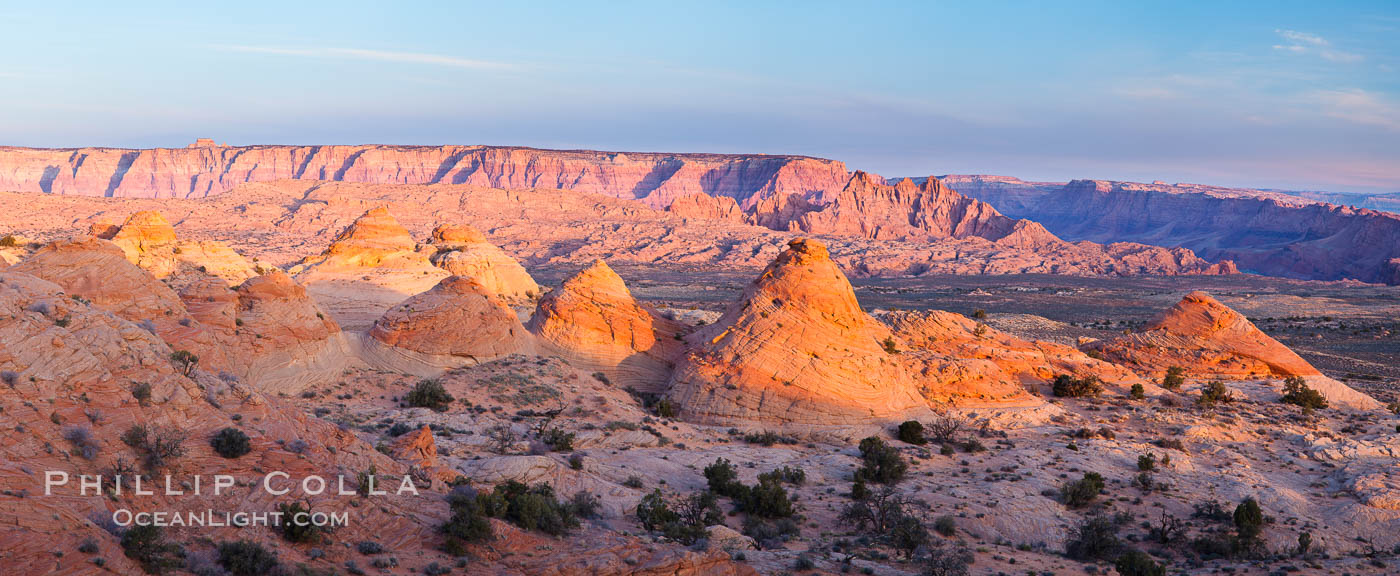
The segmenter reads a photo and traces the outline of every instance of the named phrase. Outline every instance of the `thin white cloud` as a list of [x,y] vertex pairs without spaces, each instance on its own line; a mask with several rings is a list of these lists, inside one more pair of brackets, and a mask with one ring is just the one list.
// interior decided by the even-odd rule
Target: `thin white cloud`
[[1275,32],[1282,37],[1292,42],[1302,44],[1308,44],[1318,46],[1325,46],[1329,45],[1328,41],[1321,37],[1314,34],[1290,30],[1275,29]]
[[1314,98],[1327,116],[1358,124],[1376,126],[1400,132],[1400,107],[1376,94],[1358,89],[1351,90],[1334,90],[1320,91],[1314,94]]
[[1353,63],[1365,60],[1362,55],[1343,51],[1333,48],[1330,42],[1321,36],[1315,34],[1291,30],[1275,29],[1276,34],[1288,42],[1281,44],[1276,44],[1271,47],[1275,50],[1297,54],[1316,52],[1322,58],[1332,62],[1343,63]]
[[294,48],[254,45],[216,45],[211,48],[222,51],[246,53],[276,55],[309,58],[338,59],[433,65],[467,69],[509,69],[515,67],[511,64],[502,62],[461,58],[437,54],[349,48]]

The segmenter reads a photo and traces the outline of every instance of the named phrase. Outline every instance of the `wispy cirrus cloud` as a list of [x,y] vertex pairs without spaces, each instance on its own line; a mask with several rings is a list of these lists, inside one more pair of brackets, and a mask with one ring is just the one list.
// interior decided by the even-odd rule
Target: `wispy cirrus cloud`
[[1351,90],[1327,90],[1314,93],[1313,97],[1327,116],[1358,124],[1376,126],[1400,132],[1400,106],[1374,93],[1358,89]]
[[1291,30],[1278,29],[1274,31],[1283,39],[1284,43],[1272,45],[1275,50],[1297,54],[1315,53],[1328,61],[1343,63],[1358,62],[1364,59],[1362,55],[1343,51],[1335,49],[1327,39],[1315,34]]
[[504,62],[463,58],[439,54],[351,48],[311,47],[290,47],[259,45],[214,45],[210,47],[218,51],[311,58],[352,60],[431,65],[466,69],[501,70],[517,68],[513,64]]

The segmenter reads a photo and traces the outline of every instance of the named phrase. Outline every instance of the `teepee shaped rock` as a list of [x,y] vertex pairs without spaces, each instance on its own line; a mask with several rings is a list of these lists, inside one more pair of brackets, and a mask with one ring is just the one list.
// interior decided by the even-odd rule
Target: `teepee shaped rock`
[[670,395],[686,418],[702,422],[726,424],[755,423],[815,426],[865,424],[900,418],[927,408],[908,372],[882,344],[892,333],[861,309],[849,281],[830,258],[826,248],[815,240],[800,239],[792,241],[715,324],[698,331],[688,339],[693,348],[686,354],[673,375]]

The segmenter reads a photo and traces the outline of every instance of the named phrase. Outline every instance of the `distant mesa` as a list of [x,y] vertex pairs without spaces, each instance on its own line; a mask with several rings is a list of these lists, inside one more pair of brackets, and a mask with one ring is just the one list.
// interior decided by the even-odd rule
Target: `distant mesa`
[[371,337],[385,345],[428,355],[466,358],[476,361],[484,361],[511,354],[534,351],[530,336],[513,311],[492,292],[474,278],[451,275],[426,292],[413,296],[391,309],[375,323],[370,332]]
[[1160,373],[1173,366],[1183,367],[1189,375],[1205,378],[1253,379],[1303,377],[1334,403],[1366,409],[1380,407],[1377,401],[1323,375],[1301,357],[1260,330],[1244,316],[1224,305],[1208,294],[1198,291],[1187,294],[1175,305],[1159,314],[1140,331],[1107,341],[1096,341],[1086,344],[1086,348],[1097,351],[1110,360]]
[[687,337],[691,347],[675,369],[669,394],[686,418],[706,423],[729,424],[859,425],[908,416],[926,410],[926,403],[894,354],[882,349],[882,342],[891,332],[861,310],[850,283],[830,258],[824,245],[812,239],[798,239],[791,242],[717,322]]
[[620,385],[631,386],[644,391],[660,391],[666,382],[671,365],[679,354],[682,346],[678,338],[683,326],[658,314],[653,308],[636,301],[621,278],[601,259],[565,281],[541,299],[528,327],[542,345],[580,365],[605,372]]

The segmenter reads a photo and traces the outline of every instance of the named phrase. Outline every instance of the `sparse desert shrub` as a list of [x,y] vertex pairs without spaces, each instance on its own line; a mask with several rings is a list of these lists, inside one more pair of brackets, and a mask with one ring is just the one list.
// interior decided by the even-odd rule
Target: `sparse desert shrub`
[[1310,388],[1302,377],[1295,376],[1285,379],[1283,388],[1284,392],[1280,400],[1284,403],[1296,405],[1308,410],[1316,410],[1329,408],[1329,404],[1325,397],[1315,389]]
[[1211,408],[1221,404],[1233,402],[1233,397],[1231,393],[1224,383],[1218,380],[1213,380],[1203,387],[1200,395],[1197,400],[1197,405],[1204,408]]
[[622,485],[629,488],[640,489],[644,487],[644,482],[640,476],[636,475],[630,475],[623,481]]
[[445,551],[454,556],[466,555],[466,544],[487,541],[493,539],[493,530],[489,519],[479,502],[477,493],[468,486],[456,487],[448,497],[451,515],[448,521],[439,528],[446,538]]
[[415,386],[404,398],[406,404],[410,406],[427,408],[439,412],[445,412],[450,406],[454,399],[446,390],[442,383],[435,379],[426,379],[418,382]]
[[738,480],[737,470],[726,458],[718,458],[715,462],[704,468],[703,473],[706,479],[710,491],[722,496],[734,497],[743,486]]
[[491,442],[492,450],[497,453],[502,455],[510,453],[517,440],[517,436],[510,424],[506,423],[502,423],[492,427],[487,430],[487,435]]
[[979,320],[987,318],[987,312],[983,309],[978,308],[973,311],[972,317]]
[[1129,395],[1130,399],[1137,400],[1145,399],[1145,387],[1140,383],[1135,383],[1131,386]]
[[1161,381],[1161,386],[1165,389],[1173,391],[1179,391],[1185,382],[1185,368],[1178,366],[1170,366],[1167,370]]
[[176,350],[170,354],[170,360],[181,373],[187,377],[191,375],[197,366],[200,360],[198,356],[186,350]]
[[770,476],[766,478],[760,476],[760,481],[751,487],[746,487],[741,496],[735,499],[739,509],[746,513],[764,518],[785,518],[794,515],[794,506],[787,491],[778,480]]
[[796,439],[786,436],[780,435],[771,431],[765,431],[761,433],[751,433],[744,435],[743,439],[746,443],[753,444],[758,444],[766,447],[770,447],[779,444],[793,444],[797,443]]
[[897,438],[902,441],[910,444],[919,445],[923,445],[928,444],[924,434],[924,428],[923,424],[915,420],[910,420],[900,424],[897,430]]
[[356,550],[363,555],[374,555],[382,553],[384,550],[382,546],[378,542],[372,541],[361,541],[356,544]]
[[573,512],[573,515],[579,518],[590,519],[596,517],[601,506],[601,499],[590,491],[582,490],[573,494],[570,498],[567,504]]
[[1150,453],[1146,454],[1143,454],[1138,457],[1137,466],[1139,471],[1148,472],[1155,470],[1157,462],[1157,458],[1155,454]]
[[273,573],[280,563],[276,554],[267,550],[259,544],[254,542],[244,540],[242,541],[223,542],[218,545],[218,562],[234,576],[260,576]]
[[19,375],[16,371],[6,370],[4,371],[0,371],[0,381],[1,381],[8,386],[14,388],[17,384],[19,379]]
[[498,502],[504,503],[504,507],[492,506],[483,506],[488,514],[500,517],[527,530],[536,530],[555,536],[562,535],[578,527],[579,523],[572,510],[569,506],[555,498],[553,489],[550,485],[542,483],[531,486],[515,481],[509,481],[496,486],[492,496]]
[[935,539],[927,548],[927,555],[922,562],[922,576],[969,576],[970,568],[976,559],[972,551],[962,544],[950,544],[941,540]]
[[557,428],[549,428],[540,434],[540,441],[542,442],[552,450],[558,452],[569,452],[573,450],[573,442],[575,438],[575,434],[571,432],[566,432]]
[[950,515],[943,515],[935,519],[934,526],[934,531],[946,537],[950,537],[954,535],[956,531],[956,521],[954,517]]
[[386,432],[386,434],[392,437],[398,437],[408,433],[414,430],[414,426],[405,422],[395,422]]
[[805,554],[800,554],[793,563],[793,570],[800,572],[802,572],[815,569],[815,562],[810,557]]
[[611,380],[605,373],[600,371],[601,372],[594,372],[592,375],[593,378],[599,382],[605,385],[611,385]]
[[584,466],[584,458],[582,454],[576,453],[570,455],[568,462],[571,469],[576,470],[582,470]]
[[166,541],[161,527],[154,525],[134,525],[121,536],[121,544],[126,556],[141,565],[142,569],[149,574],[163,574],[177,568],[181,565],[182,548],[177,544]]
[[768,481],[782,482],[799,486],[805,483],[806,479],[806,474],[804,469],[797,467],[782,466],[769,472],[760,474],[757,479],[761,482]]
[[227,427],[222,429],[211,438],[210,445],[220,456],[231,459],[238,458],[251,452],[250,438],[242,431],[231,427]]
[[660,398],[654,406],[655,412],[658,416],[665,418],[675,418],[677,414],[677,410],[673,402],[668,398]]
[[90,429],[85,426],[75,426],[66,426],[62,432],[64,438],[70,442],[78,453],[86,460],[94,460],[100,450],[100,444],[92,434]]
[[896,520],[889,534],[890,545],[901,552],[906,559],[911,559],[917,550],[927,545],[931,538],[927,529],[917,517],[909,514],[903,514]]
[[706,490],[693,493],[674,504],[675,520],[660,528],[667,537],[688,545],[694,543],[705,536],[705,527],[723,523],[722,515],[714,495]]
[[312,542],[320,536],[321,528],[310,521],[311,510],[309,505],[298,502],[279,504],[278,509],[282,514],[280,525],[281,534],[286,540],[297,543]]
[[14,235],[6,235],[0,238],[0,247],[16,247],[18,244],[18,240]]
[[1093,502],[1098,496],[1105,486],[1103,478],[1100,474],[1093,472],[1087,472],[1081,479],[1063,484],[1060,490],[1061,501],[1067,508],[1082,508]]
[[1150,555],[1138,550],[1131,550],[1119,556],[1115,564],[1115,569],[1122,576],[1166,576],[1166,567],[1154,561]]
[[859,448],[863,465],[857,470],[856,475],[861,478],[874,482],[885,484],[894,484],[903,479],[908,469],[908,464],[895,448],[889,446],[879,437],[872,436],[864,439],[859,443]]
[[140,383],[133,383],[131,390],[132,396],[143,406],[148,404],[152,396],[152,388],[150,384],[142,382]]
[[801,531],[799,523],[791,518],[784,518],[773,521],[765,520],[756,516],[750,516],[745,519],[742,532],[749,537],[754,539],[760,548],[768,549],[780,547],[786,542],[799,535]]
[[1066,556],[1076,560],[1103,560],[1115,557],[1123,547],[1117,535],[1118,524],[1109,517],[1096,515],[1087,518],[1071,530],[1066,541]]
[[153,427],[137,424],[124,431],[121,440],[140,454],[147,469],[154,471],[163,469],[174,460],[184,455],[185,449],[183,444],[186,438],[185,433],[177,428],[161,426]]
[[900,354],[896,341],[891,337],[886,337],[882,343],[882,346],[885,352],[889,354]]
[[298,438],[290,441],[285,444],[285,448],[292,453],[301,454],[305,453],[309,446],[305,440]]
[[[1397,402],[1392,402],[1387,405],[1387,409],[1393,413],[1393,414],[1400,415],[1400,401],[1395,401]],[[13,384],[10,385],[13,386]]]
[[1078,398],[1097,397],[1103,392],[1103,385],[1097,376],[1091,375],[1078,378],[1065,374],[1057,375],[1052,384],[1052,392],[1055,397]]
[[423,572],[425,576],[444,576],[452,572],[451,568],[443,566],[436,562],[432,562],[423,568]]
[[1263,513],[1255,498],[1247,498],[1237,506],[1232,516],[1236,531],[1241,540],[1251,541],[1257,538],[1262,532],[1265,522]]
[[644,530],[655,531],[678,519],[678,515],[671,509],[659,487],[643,497],[636,507],[635,513]]

